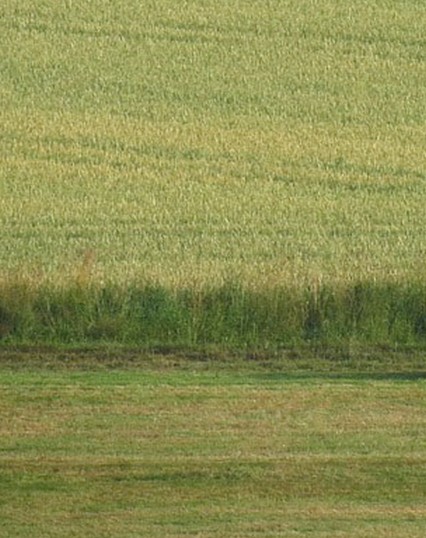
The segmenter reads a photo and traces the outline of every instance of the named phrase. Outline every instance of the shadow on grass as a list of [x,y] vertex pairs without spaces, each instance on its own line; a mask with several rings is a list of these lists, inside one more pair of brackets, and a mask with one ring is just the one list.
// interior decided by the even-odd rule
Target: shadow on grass
[[119,371],[179,373],[192,374],[201,374],[207,378],[211,375],[224,374],[232,377],[237,383],[278,383],[312,381],[322,382],[345,381],[352,382],[375,381],[392,381],[399,382],[420,381],[426,379],[426,350],[418,348],[410,348],[394,350],[384,347],[361,347],[347,351],[334,347],[315,349],[307,347],[266,351],[229,350],[210,348],[189,349],[167,348],[142,349],[121,347],[65,348],[41,346],[24,346],[0,347],[0,370],[12,370],[31,371],[36,370],[57,371]]
[[394,381],[405,382],[426,380],[426,371],[398,372],[332,372],[312,371],[310,372],[289,372],[263,373],[253,375],[253,381],[257,380],[260,382],[269,382],[284,383],[290,381],[310,381],[314,380],[321,381],[346,381],[350,382],[367,381]]

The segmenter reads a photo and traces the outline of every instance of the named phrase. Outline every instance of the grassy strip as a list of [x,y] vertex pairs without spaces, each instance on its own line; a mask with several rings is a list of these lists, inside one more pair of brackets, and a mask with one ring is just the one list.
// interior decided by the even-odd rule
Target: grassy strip
[[176,537],[197,536],[203,538],[304,536],[361,538],[367,536],[406,537],[419,538],[425,536],[425,444],[421,434],[425,425],[425,386],[422,380],[403,382],[387,379],[329,379],[322,377],[303,378],[286,374],[280,376],[248,371],[197,372],[166,368],[159,372],[146,369],[127,371],[120,368],[109,371],[63,371],[45,365],[45,369],[12,371],[0,367],[0,516],[3,534],[9,538],[21,537],[124,536]]
[[105,343],[149,347],[170,346],[188,349],[210,345],[221,346],[227,349],[274,349],[311,343],[329,345],[353,344],[422,345],[426,344],[426,285],[420,282],[407,284],[360,282],[355,284],[336,287],[327,284],[298,289],[278,288],[267,290],[252,290],[233,284],[212,288],[171,290],[159,285],[105,286],[75,284],[64,288],[44,287],[33,288],[25,284],[4,285],[0,292],[0,334],[4,344],[56,344],[77,345]]

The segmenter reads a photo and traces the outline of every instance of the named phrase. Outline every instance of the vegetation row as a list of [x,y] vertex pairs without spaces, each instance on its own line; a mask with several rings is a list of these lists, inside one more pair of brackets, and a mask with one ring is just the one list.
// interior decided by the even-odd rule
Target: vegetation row
[[43,286],[36,289],[21,283],[4,285],[0,293],[0,341],[3,345],[20,344],[88,345],[109,344],[149,347],[174,346],[185,349],[207,346],[218,346],[227,349],[274,349],[285,346],[296,346],[308,343],[331,344],[351,344],[426,345],[426,283],[401,284],[393,283],[359,282],[338,287],[327,284],[314,285],[303,288],[282,288],[254,290],[230,283],[213,288],[171,290],[163,286],[150,284],[121,287],[117,285],[102,286],[93,284],[83,286],[78,284],[62,288]]

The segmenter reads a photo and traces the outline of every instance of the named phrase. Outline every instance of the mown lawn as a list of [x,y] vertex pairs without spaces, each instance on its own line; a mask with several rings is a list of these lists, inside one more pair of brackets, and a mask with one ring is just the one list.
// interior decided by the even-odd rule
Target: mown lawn
[[[207,537],[249,536],[268,537],[286,536],[420,538],[426,533],[426,412],[426,388],[423,371],[388,373],[383,369],[343,369],[328,363],[335,373],[327,373],[325,363],[288,363],[282,368],[256,362],[209,361],[136,357],[120,363],[120,358],[72,360],[64,353],[60,359],[26,361],[25,356],[2,362],[0,370],[0,536],[7,538],[92,536]],[[317,365],[317,371],[309,371],[309,366]]]

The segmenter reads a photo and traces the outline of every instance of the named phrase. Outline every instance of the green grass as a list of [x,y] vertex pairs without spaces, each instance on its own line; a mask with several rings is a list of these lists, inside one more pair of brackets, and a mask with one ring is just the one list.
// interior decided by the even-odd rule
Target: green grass
[[175,537],[276,536],[356,537],[383,536],[390,538],[423,537],[426,529],[425,496],[425,394],[424,371],[412,371],[412,377],[392,373],[384,361],[375,374],[366,363],[345,373],[341,362],[334,375],[327,372],[333,360],[321,371],[316,360],[313,374],[292,359],[263,366],[258,362],[214,362],[172,358],[162,364],[153,358],[136,355],[123,362],[121,356],[78,357],[66,354],[41,361],[34,353],[11,358],[1,355],[0,382],[2,396],[0,408],[0,536],[14,537],[129,536]]
[[426,344],[426,285],[420,282],[407,284],[362,282],[347,286],[322,285],[305,289],[283,287],[263,290],[250,290],[236,284],[200,289],[190,287],[174,291],[158,285],[132,286],[103,286],[77,281],[72,287],[54,288],[47,286],[35,288],[21,282],[1,288],[0,303],[0,339],[3,345],[25,345],[108,346],[112,345],[137,346],[147,349],[208,349],[254,351],[259,349],[274,351],[285,348],[334,346],[347,353],[354,347],[383,345],[395,349],[399,347],[424,349]]
[[[287,342],[302,337],[347,335],[351,338],[396,344],[424,339],[426,144],[425,6],[416,1],[383,0],[342,2],[312,0],[147,2],[128,0],[120,3],[100,1],[84,3],[4,0],[0,8],[0,164],[0,337],[51,339],[100,339],[145,342],[149,331],[136,315],[131,330],[123,333],[135,288],[142,295],[154,287],[166,298],[154,332],[148,339],[180,342],[252,343],[262,327],[267,327],[262,341]],[[120,288],[122,304],[109,311],[86,289],[86,306],[58,296],[57,289],[71,297],[76,283],[117,297]],[[358,322],[359,312],[345,309],[358,285],[375,297],[361,300],[366,321]],[[183,296],[196,297],[199,291],[209,305],[197,319],[192,309],[182,314]],[[17,314],[16,282],[23,283],[37,299]],[[51,330],[52,310],[72,304],[57,315],[61,329]],[[239,306],[232,305],[234,327],[224,328],[234,296]],[[317,309],[318,296],[327,298],[324,312]],[[246,290],[242,293],[228,293],[229,286]],[[81,317],[69,325],[70,311]],[[279,318],[270,336],[271,317]],[[377,324],[377,334],[371,337],[371,325]],[[293,307],[284,309],[282,297]]]

